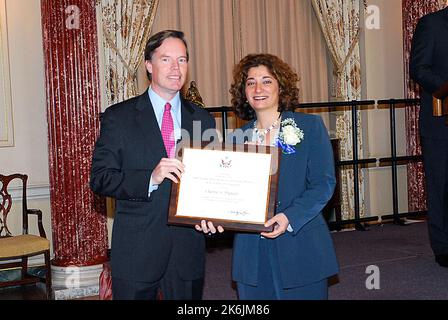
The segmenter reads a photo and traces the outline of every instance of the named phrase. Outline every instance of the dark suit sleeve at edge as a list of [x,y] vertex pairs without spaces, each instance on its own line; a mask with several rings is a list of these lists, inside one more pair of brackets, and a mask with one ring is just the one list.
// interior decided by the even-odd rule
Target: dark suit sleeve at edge
[[422,86],[425,91],[432,94],[441,87],[444,82],[441,76],[436,73],[432,68],[432,57],[436,41],[435,36],[438,33],[434,29],[434,23],[432,24],[430,19],[435,17],[423,17],[417,24],[413,38],[410,59],[410,75],[418,84]]
[[122,141],[119,130],[116,129],[120,127],[119,120],[107,108],[101,123],[101,131],[95,146],[92,161],[90,186],[95,193],[111,197],[122,200],[149,201],[148,194],[148,190],[150,178],[152,170],[122,170],[121,165]]
[[[215,119],[208,111],[201,109],[200,119],[203,133],[207,130],[210,129],[216,129],[216,121]],[[216,134],[209,133],[209,134],[202,137],[201,139],[205,142],[209,141],[210,136],[210,134],[213,138]]]

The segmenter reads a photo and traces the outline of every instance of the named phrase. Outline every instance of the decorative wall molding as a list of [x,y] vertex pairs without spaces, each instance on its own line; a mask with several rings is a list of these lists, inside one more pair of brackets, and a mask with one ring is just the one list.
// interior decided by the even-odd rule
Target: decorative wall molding
[[14,146],[13,131],[13,127],[11,103],[11,89],[9,67],[8,41],[7,28],[6,0],[0,0],[0,147]]
[[[28,258],[28,267],[33,267],[44,266],[45,264],[45,262],[43,254],[39,254],[41,255],[33,256]],[[3,260],[2,263],[13,263],[18,262],[21,260],[19,259],[14,259],[12,260]],[[52,258],[53,258],[52,254],[51,257]]]
[[[27,199],[30,200],[45,199],[49,199],[50,197],[50,188],[49,184],[41,184],[37,185],[28,185],[27,188]],[[13,200],[21,200],[22,198],[22,188],[20,187],[13,187],[11,188],[10,189],[10,193],[12,197]]]
[[98,265],[84,266],[73,266],[63,267],[52,265],[51,269],[52,271],[52,283],[54,287],[63,288],[70,288],[74,289],[83,287],[98,286],[99,282],[99,278],[101,273],[103,269],[103,264],[96,264]]

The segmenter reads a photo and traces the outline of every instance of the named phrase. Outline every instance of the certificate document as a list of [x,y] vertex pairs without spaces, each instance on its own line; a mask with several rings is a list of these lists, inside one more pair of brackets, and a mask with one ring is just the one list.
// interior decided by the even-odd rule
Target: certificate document
[[278,149],[273,147],[264,147],[265,152],[249,152],[242,147],[240,151],[224,150],[211,150],[199,148],[186,148],[182,151],[182,161],[185,166],[185,171],[180,180],[179,184],[173,184],[170,207],[169,223],[194,225],[199,224],[201,220],[213,221],[215,226],[221,225],[226,229],[254,232],[272,230],[264,227],[264,223],[273,215],[277,185],[277,175],[274,171],[278,171],[278,163],[273,167],[274,161],[278,161]]

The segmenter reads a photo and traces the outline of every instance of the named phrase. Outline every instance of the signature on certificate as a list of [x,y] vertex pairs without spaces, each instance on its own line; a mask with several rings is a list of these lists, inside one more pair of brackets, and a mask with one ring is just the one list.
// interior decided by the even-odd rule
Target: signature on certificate
[[244,216],[249,214],[250,213],[244,210],[244,211],[231,210],[230,213],[235,215],[238,216]]

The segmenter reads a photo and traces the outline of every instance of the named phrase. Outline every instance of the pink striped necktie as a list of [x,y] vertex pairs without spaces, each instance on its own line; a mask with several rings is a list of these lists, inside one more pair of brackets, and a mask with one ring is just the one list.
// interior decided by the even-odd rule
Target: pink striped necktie
[[166,103],[165,106],[162,120],[161,131],[162,136],[166,151],[169,158],[174,158],[175,150],[174,127],[173,121],[170,110],[171,110],[171,106],[170,103]]

